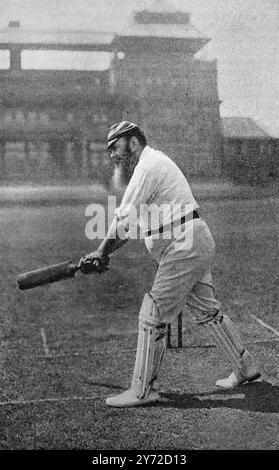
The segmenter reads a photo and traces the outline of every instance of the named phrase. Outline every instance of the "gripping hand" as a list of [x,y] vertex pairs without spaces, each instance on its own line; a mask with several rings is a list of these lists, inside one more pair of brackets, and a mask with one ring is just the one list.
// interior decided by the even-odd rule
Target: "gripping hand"
[[108,256],[104,256],[102,255],[97,251],[95,251],[81,258],[81,259],[78,266],[79,266],[80,271],[84,274],[90,274],[97,273],[101,274],[109,269],[109,263],[110,261]]

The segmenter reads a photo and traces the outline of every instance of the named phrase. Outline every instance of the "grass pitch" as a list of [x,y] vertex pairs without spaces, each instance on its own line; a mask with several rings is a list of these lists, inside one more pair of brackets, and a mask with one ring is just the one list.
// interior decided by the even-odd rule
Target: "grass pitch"
[[99,242],[86,239],[84,232],[86,222],[84,205],[41,207],[13,207],[0,209],[2,285],[0,311],[0,372],[0,410],[1,416],[0,449],[278,449],[279,399],[278,379],[279,337],[258,322],[255,317],[279,332],[278,309],[278,282],[279,274],[278,251],[278,199],[240,201],[202,201],[202,211],[216,240],[216,255],[213,272],[217,296],[222,302],[223,310],[235,321],[251,351],[261,363],[264,375],[260,381],[229,392],[217,391],[214,385],[215,380],[231,371],[229,365],[208,336],[193,325],[186,310],[183,317],[183,349],[169,349],[161,372],[162,401],[156,405],[135,409],[112,409],[105,406],[105,398],[129,386],[133,369],[137,336],[138,313],[144,293],[150,289],[157,267],[146,251],[142,241],[131,241],[112,256],[111,270],[103,275],[86,276],[78,275],[73,279],[23,292],[17,289],[16,276],[21,272],[69,259],[75,262],[84,254],[97,248]]

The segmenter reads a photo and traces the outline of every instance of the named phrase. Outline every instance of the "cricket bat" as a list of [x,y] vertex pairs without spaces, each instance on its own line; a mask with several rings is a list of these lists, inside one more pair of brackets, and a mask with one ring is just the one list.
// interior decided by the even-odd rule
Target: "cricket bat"
[[60,281],[64,279],[73,278],[78,270],[79,270],[79,266],[75,264],[70,261],[66,261],[61,263],[56,264],[42,267],[35,270],[19,274],[17,277],[17,283],[20,290],[25,290],[40,286],[47,284],[54,283]]

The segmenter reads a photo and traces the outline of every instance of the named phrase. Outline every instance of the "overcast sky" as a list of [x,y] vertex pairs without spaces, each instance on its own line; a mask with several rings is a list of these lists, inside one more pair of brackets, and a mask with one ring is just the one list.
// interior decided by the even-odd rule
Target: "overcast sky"
[[[279,0],[170,0],[165,2],[177,8],[191,13],[191,21],[203,34],[211,38],[211,42],[204,49],[200,56],[204,58],[218,58],[218,77],[219,95],[222,102],[220,109],[222,115],[250,116],[266,126],[272,134],[279,136]],[[5,28],[11,19],[20,20],[22,27],[42,29],[64,29],[121,31],[133,9],[152,5],[152,0],[0,0],[0,29]]]

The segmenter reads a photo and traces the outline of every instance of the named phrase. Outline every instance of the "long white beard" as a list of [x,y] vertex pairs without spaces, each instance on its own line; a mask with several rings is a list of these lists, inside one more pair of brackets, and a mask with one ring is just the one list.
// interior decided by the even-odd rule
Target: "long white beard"
[[120,190],[122,186],[122,166],[120,165],[116,165],[115,164],[114,171],[112,178],[112,183],[114,190]]

